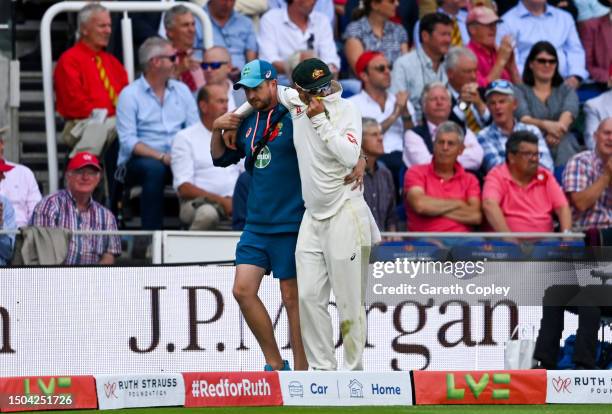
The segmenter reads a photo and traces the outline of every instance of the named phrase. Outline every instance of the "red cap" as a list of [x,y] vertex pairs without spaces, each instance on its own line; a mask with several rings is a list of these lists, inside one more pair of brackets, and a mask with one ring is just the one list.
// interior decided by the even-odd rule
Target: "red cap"
[[8,165],[4,159],[0,159],[0,172],[4,173],[9,171],[13,169],[14,167],[15,166]]
[[88,152],[79,152],[72,158],[70,160],[67,167],[67,171],[70,171],[82,168],[86,166],[91,166],[101,171],[101,168],[98,159],[96,156]]
[[357,61],[355,65],[355,71],[357,75],[365,71],[370,61],[379,56],[385,56],[381,52],[375,51],[364,51],[360,56]]

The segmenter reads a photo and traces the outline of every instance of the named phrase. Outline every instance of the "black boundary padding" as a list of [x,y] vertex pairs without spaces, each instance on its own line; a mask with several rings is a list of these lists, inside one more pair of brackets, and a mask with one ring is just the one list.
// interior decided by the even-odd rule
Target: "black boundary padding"
[[415,390],[414,371],[410,369],[409,373],[411,385],[411,389],[412,399],[413,406],[416,406],[416,394]]

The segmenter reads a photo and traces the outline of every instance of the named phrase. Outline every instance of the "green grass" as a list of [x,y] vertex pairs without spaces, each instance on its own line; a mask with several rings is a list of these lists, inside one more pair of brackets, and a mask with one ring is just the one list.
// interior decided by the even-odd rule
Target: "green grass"
[[[612,404],[608,405],[594,404],[590,405],[582,404],[578,405],[485,405],[452,405],[385,407],[295,407],[288,406],[278,407],[255,407],[191,408],[173,407],[165,408],[142,408],[105,411],[111,414],[269,414],[281,413],[312,414],[401,414],[470,414],[474,413],[507,414],[606,414],[612,413]],[[45,413],[60,412],[66,414],[92,414],[94,410],[84,411],[46,411]]]

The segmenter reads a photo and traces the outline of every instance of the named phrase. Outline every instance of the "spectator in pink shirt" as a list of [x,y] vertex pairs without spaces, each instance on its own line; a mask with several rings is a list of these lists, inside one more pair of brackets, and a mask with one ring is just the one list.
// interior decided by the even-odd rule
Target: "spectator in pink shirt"
[[496,79],[504,79],[512,82],[518,84],[522,82],[515,60],[513,45],[513,41],[510,35],[504,36],[499,46],[496,46],[496,41],[497,25],[502,21],[492,9],[483,6],[479,6],[472,9],[469,14],[467,20],[467,25],[470,36],[470,41],[467,46],[473,51],[477,58],[478,64],[477,79],[479,86],[484,87]]
[[571,212],[566,198],[555,178],[549,171],[539,166],[538,138],[532,133],[528,131],[519,131],[511,134],[506,144],[506,162],[492,169],[485,178],[483,193],[483,208],[487,221],[495,232],[553,232],[553,213],[557,216],[560,226],[560,232],[569,231],[571,227]]
[[464,149],[464,133],[461,127],[452,121],[446,121],[438,126],[433,147],[433,159],[431,163],[412,166],[406,173],[404,186],[406,197],[407,225],[408,231],[440,232],[471,232],[471,226],[479,225],[482,219],[480,201],[480,187],[477,179],[473,174],[466,172],[457,159]]

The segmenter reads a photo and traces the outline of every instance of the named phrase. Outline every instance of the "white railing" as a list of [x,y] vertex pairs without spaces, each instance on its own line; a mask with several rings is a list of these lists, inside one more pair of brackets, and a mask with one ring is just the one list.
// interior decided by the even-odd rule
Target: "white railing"
[[[55,113],[53,92],[52,69],[51,24],[56,15],[63,12],[77,12],[90,2],[83,1],[65,1],[53,5],[44,14],[40,28],[44,100],[45,112],[45,124],[48,160],[49,180],[49,192],[57,191],[59,181],[57,151]],[[177,4],[173,2],[121,2],[114,1],[99,3],[112,12],[124,12],[124,17],[121,25],[122,29],[124,64],[130,81],[134,80],[134,58],[131,31],[131,21],[127,16],[127,12],[164,12]],[[209,48],[213,45],[212,34],[212,27],[209,17],[200,6],[187,2],[180,3],[190,9],[196,17],[200,19],[203,28],[204,48]]]

